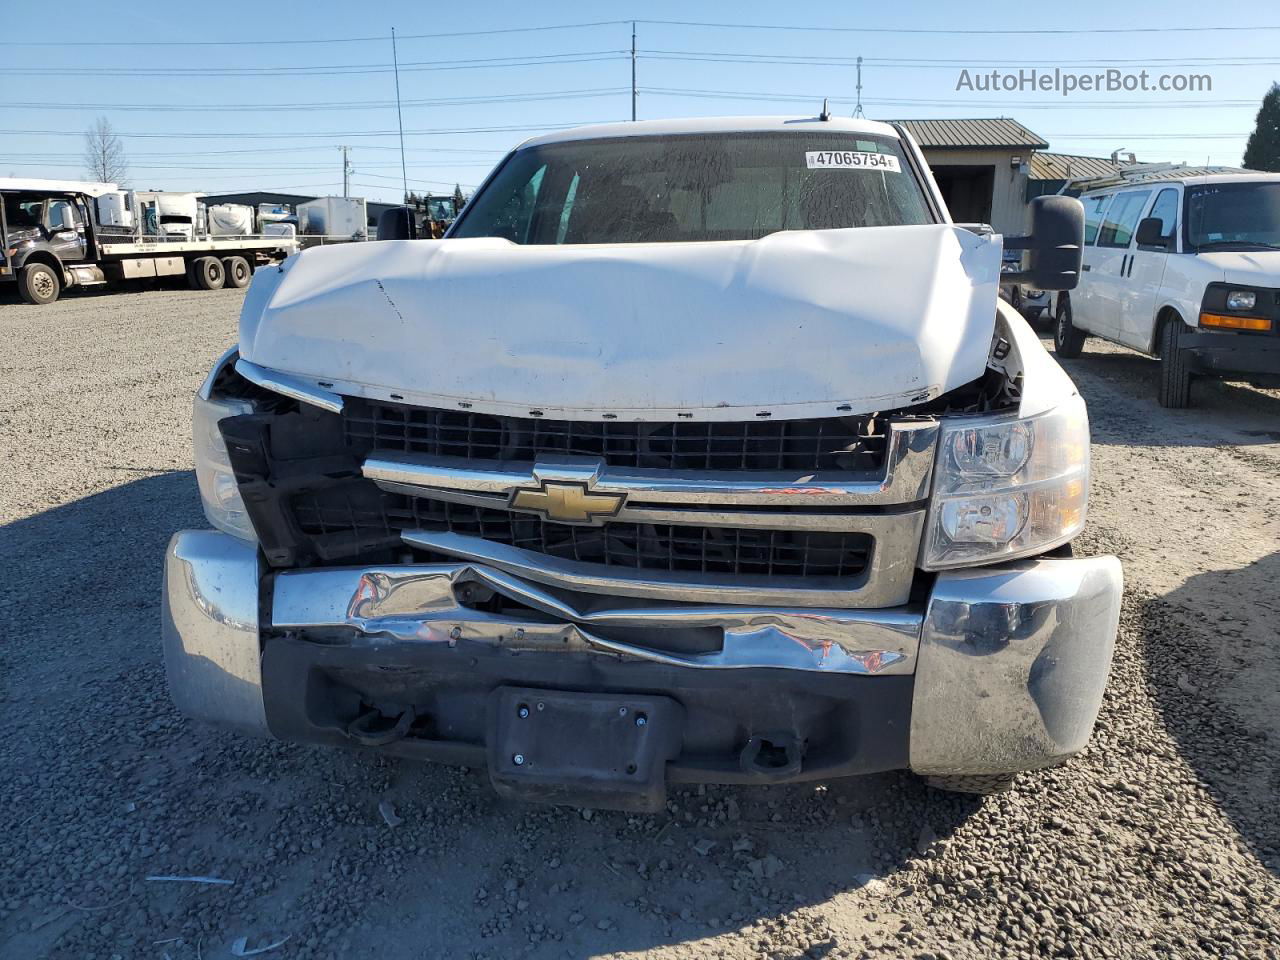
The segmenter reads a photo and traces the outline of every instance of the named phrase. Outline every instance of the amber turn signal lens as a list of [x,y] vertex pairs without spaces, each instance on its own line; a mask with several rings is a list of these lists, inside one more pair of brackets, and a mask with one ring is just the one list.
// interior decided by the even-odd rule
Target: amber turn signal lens
[[1204,327],[1257,331],[1269,331],[1272,326],[1272,321],[1268,318],[1244,316],[1235,316],[1212,313],[1201,313],[1200,318],[1200,325]]

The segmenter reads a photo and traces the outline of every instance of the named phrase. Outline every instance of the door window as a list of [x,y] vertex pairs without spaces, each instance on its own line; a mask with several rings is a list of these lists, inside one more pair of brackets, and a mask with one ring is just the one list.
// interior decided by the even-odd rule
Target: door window
[[1151,193],[1150,189],[1142,191],[1131,191],[1117,194],[1104,219],[1098,235],[1098,246],[1104,247],[1125,248],[1129,246],[1141,213]]
[[1112,195],[1104,195],[1085,198],[1082,202],[1085,210],[1085,228],[1084,241],[1085,245],[1091,245],[1095,242],[1102,220],[1103,213]]
[[67,200],[55,200],[50,202],[48,210],[48,221],[49,229],[55,231],[60,230],[75,229],[76,224],[73,205]]
[[[1168,240],[1174,235],[1176,218],[1178,207],[1178,191],[1172,188],[1166,188],[1159,192],[1147,217],[1161,220],[1162,226],[1161,235]],[[1146,249],[1162,250],[1168,247],[1142,247]]]

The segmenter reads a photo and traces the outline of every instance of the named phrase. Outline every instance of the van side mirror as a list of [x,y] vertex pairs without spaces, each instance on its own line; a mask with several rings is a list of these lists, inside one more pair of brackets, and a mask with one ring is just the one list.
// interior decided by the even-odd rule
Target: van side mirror
[[376,236],[377,240],[402,240],[418,238],[417,225],[412,209],[406,206],[392,208],[383,212],[379,218]]
[[1005,238],[1004,250],[1028,250],[1028,269],[1015,273],[1002,275],[1001,280],[1006,283],[1023,283],[1040,290],[1070,290],[1075,288],[1079,280],[1083,255],[1084,211],[1081,202],[1075,198],[1053,195],[1032,199],[1032,230],[1031,235]]
[[1157,247],[1163,249],[1167,249],[1169,238],[1165,235],[1163,222],[1161,218],[1149,217],[1140,221],[1136,235],[1136,242],[1139,247]]

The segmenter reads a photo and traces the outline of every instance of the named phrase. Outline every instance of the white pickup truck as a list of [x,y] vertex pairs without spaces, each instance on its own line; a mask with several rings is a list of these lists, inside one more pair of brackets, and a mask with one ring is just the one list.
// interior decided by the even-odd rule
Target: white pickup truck
[[[1016,773],[1062,762],[1085,746],[1100,706],[1117,628],[1122,576],[1116,558],[1071,555],[1086,516],[1090,440],[1083,400],[1019,315],[998,298],[1003,239],[953,226],[916,144],[898,126],[825,117],[644,122],[582,128],[528,141],[503,159],[443,240],[404,240],[309,250],[255,276],[243,308],[238,345],[217,361],[195,400],[195,467],[211,531],[179,531],[167,549],[163,624],[170,693],[186,715],[246,732],[485,767],[503,795],[632,810],[660,809],[670,782],[777,783],[909,768],[942,788],[981,793],[1007,789]],[[1082,210],[1075,199],[1042,198],[1032,235],[1003,242],[1030,251],[1025,282],[1047,290],[1072,286],[1079,268]]]

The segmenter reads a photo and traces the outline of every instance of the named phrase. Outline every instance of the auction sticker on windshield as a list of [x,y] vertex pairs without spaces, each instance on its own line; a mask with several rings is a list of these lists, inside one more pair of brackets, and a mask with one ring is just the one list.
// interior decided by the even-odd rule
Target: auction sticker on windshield
[[861,151],[809,151],[805,153],[807,169],[845,169],[856,170],[861,169],[900,172],[899,160],[895,155]]

